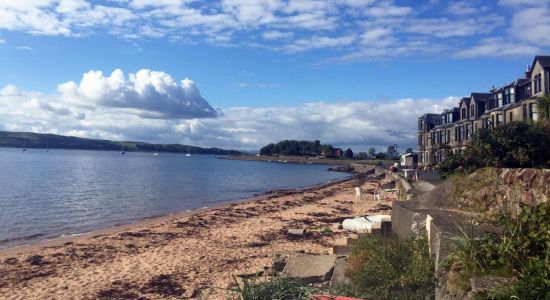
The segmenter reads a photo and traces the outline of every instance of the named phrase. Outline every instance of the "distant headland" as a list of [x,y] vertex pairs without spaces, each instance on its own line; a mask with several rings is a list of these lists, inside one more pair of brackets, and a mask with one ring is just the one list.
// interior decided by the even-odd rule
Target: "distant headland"
[[147,152],[152,152],[156,151],[161,152],[184,153],[219,155],[232,155],[241,154],[241,152],[233,150],[230,151],[218,148],[205,148],[194,146],[178,144],[154,144],[142,142],[128,141],[117,141],[94,139],[82,138],[71,136],[66,136],[51,134],[43,134],[27,132],[20,132],[0,131],[0,147],[23,148],[54,149],[98,150],[117,150]]

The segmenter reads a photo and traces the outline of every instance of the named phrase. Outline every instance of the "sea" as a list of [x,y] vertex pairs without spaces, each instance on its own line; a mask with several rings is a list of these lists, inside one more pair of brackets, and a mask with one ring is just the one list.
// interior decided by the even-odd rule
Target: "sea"
[[91,231],[129,223],[148,218],[213,206],[226,202],[238,201],[274,190],[300,188],[346,178],[349,174],[327,171],[327,165],[231,160],[209,155],[193,155],[189,157],[178,153],[161,153],[156,157],[152,153],[105,151],[42,149],[30,149],[0,148],[0,249],[29,244],[43,240],[80,234]]

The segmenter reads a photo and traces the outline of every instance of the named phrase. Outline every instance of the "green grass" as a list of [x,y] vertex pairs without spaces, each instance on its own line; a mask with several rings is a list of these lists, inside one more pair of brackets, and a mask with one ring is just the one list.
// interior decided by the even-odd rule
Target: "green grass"
[[265,278],[245,279],[242,285],[235,290],[239,295],[240,299],[245,300],[293,300],[310,299],[313,294],[317,289],[306,286],[297,280],[285,277],[272,277],[270,278]]
[[369,299],[421,299],[432,298],[435,288],[434,265],[429,253],[427,239],[423,237],[415,237],[403,240],[394,235],[384,236],[373,235],[362,238],[353,246],[350,261],[350,271],[351,283],[341,291],[345,295]]

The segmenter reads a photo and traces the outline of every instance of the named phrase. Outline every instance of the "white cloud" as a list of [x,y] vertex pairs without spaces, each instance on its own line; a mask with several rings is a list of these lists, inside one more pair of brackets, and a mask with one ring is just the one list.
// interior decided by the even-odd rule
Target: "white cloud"
[[29,51],[33,51],[33,48],[28,46],[17,46],[16,49],[18,50]]
[[329,48],[345,46],[352,44],[356,38],[352,36],[330,37],[324,36],[314,36],[310,38],[300,39],[293,41],[293,43],[284,47],[285,51],[294,53],[295,52],[302,52],[307,51],[312,49]]
[[550,0],[500,0],[499,3],[500,5],[511,6],[524,6],[522,7],[529,6],[543,6],[550,3]]
[[[451,97],[439,100],[423,99],[403,99],[379,102],[367,101],[313,102],[294,106],[274,107],[234,107],[221,110],[218,118],[166,119],[152,119],[143,116],[139,109],[131,109],[99,104],[82,94],[79,103],[68,102],[57,94],[48,95],[20,90],[13,86],[6,86],[0,90],[0,104],[4,109],[0,110],[0,118],[6,130],[44,132],[79,136],[83,137],[125,140],[137,140],[164,143],[188,143],[205,146],[230,147],[236,149],[257,149],[268,143],[284,139],[317,139],[337,145],[355,145],[359,149],[363,145],[383,145],[394,144],[414,146],[416,139],[416,118],[426,112],[440,112],[445,108],[455,105],[459,98]],[[122,91],[118,87],[125,82],[127,87],[137,89],[138,84],[128,86],[128,80],[117,74],[106,77],[90,73],[93,82],[102,77],[102,82],[97,84],[109,91]],[[97,87],[85,87],[88,83],[81,84],[82,93],[86,94],[101,90]]]
[[[0,1],[0,30],[24,32],[34,35],[62,36],[75,38],[95,34],[109,34],[137,44],[142,39],[165,39],[171,42],[193,44],[207,43],[222,46],[258,48],[290,54],[325,48],[337,48],[345,58],[340,61],[353,61],[354,57],[396,58],[395,51],[407,52],[409,56],[422,55],[428,52],[436,54],[435,50],[448,49],[457,53],[464,44],[479,43],[488,38],[503,38],[507,40],[506,32],[524,43],[525,47],[542,48],[550,45],[550,15],[549,0],[500,0],[498,4],[479,0],[439,1],[429,1],[426,5],[407,6],[395,0],[337,0],[331,1],[309,0],[108,0],[99,2],[88,0],[48,0]],[[430,51],[412,45],[414,40],[429,40]],[[434,6],[441,8],[436,12],[432,11]],[[504,18],[512,14],[511,20]],[[439,52],[445,56],[449,52]]]
[[503,24],[503,18],[496,15],[486,15],[479,19],[475,19],[471,18],[459,20],[455,20],[444,18],[423,19],[411,20],[405,30],[406,32],[417,33],[434,36],[439,38],[460,37],[472,36],[472,35],[489,33],[499,26]]
[[384,2],[379,5],[368,8],[364,13],[369,16],[380,18],[393,17],[404,17],[408,15],[412,12],[412,8],[408,7],[396,6],[392,4],[384,3]]
[[462,16],[463,15],[471,15],[476,14],[483,10],[484,9],[481,9],[479,5],[473,5],[475,4],[471,1],[466,1],[462,0],[464,1],[458,1],[450,3],[446,9],[450,14]]
[[537,47],[533,46],[505,40],[500,38],[490,38],[482,40],[477,46],[459,51],[454,55],[459,58],[488,57],[508,57],[523,56],[534,55],[541,50]]
[[274,30],[272,31],[267,31],[263,33],[262,32],[262,37],[267,40],[276,40],[288,38],[292,37],[294,34],[291,32],[285,32]]
[[550,9],[547,7],[539,7],[537,8],[520,9],[512,18],[511,32],[517,39],[538,45],[550,46]]
[[62,99],[68,103],[79,105],[97,105],[139,111],[140,116],[151,118],[189,118],[216,117],[216,112],[202,96],[192,80],[187,79],[177,82],[167,73],[143,69],[134,74],[129,74],[128,80],[121,70],[117,69],[109,76],[104,76],[101,71],[90,71],[84,74],[79,84],[72,81],[61,84],[57,88]]

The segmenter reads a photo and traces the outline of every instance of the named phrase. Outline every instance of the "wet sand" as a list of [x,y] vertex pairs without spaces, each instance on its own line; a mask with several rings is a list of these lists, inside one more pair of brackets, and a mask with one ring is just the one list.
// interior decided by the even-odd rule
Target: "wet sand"
[[[348,234],[333,228],[333,224],[340,222],[346,218],[371,213],[390,213],[391,198],[383,202],[374,202],[369,196],[366,200],[354,201],[354,186],[361,186],[367,189],[378,189],[379,181],[367,181],[361,175],[339,182],[297,191],[280,191],[245,201],[208,209],[148,220],[134,224],[93,232],[82,236],[47,242],[0,252],[0,299],[178,299],[193,294],[197,297],[212,298],[229,293],[235,282],[233,276],[260,272],[270,265],[274,252],[301,251],[312,253],[330,253],[333,240]],[[289,228],[305,228],[308,233],[300,237],[290,236],[286,233]]]

